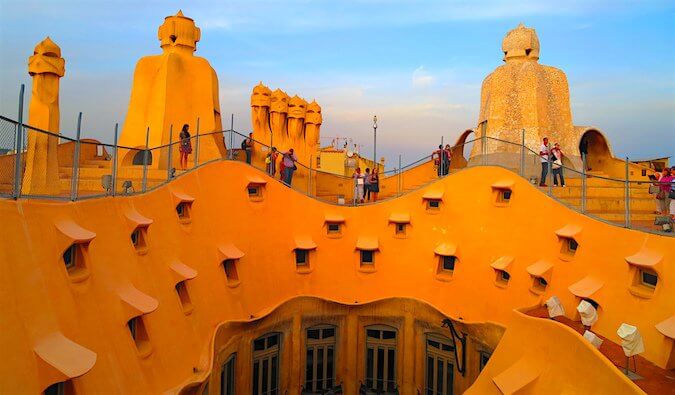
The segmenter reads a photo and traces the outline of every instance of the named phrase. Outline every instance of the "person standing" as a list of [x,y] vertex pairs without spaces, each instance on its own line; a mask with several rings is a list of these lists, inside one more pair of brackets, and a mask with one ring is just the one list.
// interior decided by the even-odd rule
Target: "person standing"
[[376,202],[378,197],[379,189],[379,170],[377,166],[372,170],[371,177],[370,192],[372,192],[373,202]]
[[370,168],[366,168],[365,172],[364,181],[364,199],[368,201],[370,200],[370,189],[371,179]]
[[560,183],[561,187],[565,187],[565,182],[563,174],[563,166],[562,161],[564,154],[560,148],[559,144],[556,142],[551,150],[552,169],[554,186],[558,186],[558,175],[560,178]]
[[442,145],[439,145],[437,150],[433,151],[431,157],[437,167],[437,174],[440,178],[443,174],[443,154],[444,150]]
[[272,177],[274,177],[276,172],[276,162],[278,157],[278,153],[276,147],[272,147],[270,152],[267,156],[265,161],[266,163],[266,170],[268,174]]
[[444,151],[445,157],[444,175],[448,175],[450,167],[452,156],[451,148],[449,144],[446,144]]
[[352,177],[354,180],[355,185],[354,196],[354,201],[358,203],[363,203],[364,190],[365,178],[361,171],[360,167],[357,167],[354,172]]
[[294,171],[297,170],[296,163],[298,159],[294,153],[294,149],[290,147],[289,151],[282,154],[283,155],[282,159],[284,176],[283,181],[285,183],[290,187],[292,184],[292,179]]
[[665,168],[662,173],[662,177],[658,180],[659,184],[659,191],[657,194],[657,199],[660,203],[660,207],[661,215],[668,216],[670,215],[670,200],[671,202],[670,194],[672,186],[673,181],[675,180],[675,176],[671,175],[671,171],[669,168]]
[[192,152],[191,141],[191,136],[189,132],[189,124],[184,124],[181,131],[179,135],[180,142],[179,143],[180,161],[181,169],[186,171],[188,160],[188,155]]
[[241,149],[245,151],[246,157],[246,162],[247,164],[251,164],[252,154],[253,140],[252,133],[249,133],[249,137],[243,140],[241,145]]
[[542,187],[546,187],[546,178],[548,174],[550,148],[548,144],[548,138],[544,136],[543,142],[540,148],[539,156],[540,156],[542,170],[541,171],[541,176],[539,186]]

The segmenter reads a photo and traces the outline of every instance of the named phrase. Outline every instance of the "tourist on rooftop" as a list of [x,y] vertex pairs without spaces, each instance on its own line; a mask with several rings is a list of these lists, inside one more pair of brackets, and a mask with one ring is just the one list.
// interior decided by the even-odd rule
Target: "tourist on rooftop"
[[180,164],[182,170],[186,170],[188,161],[188,155],[192,152],[191,141],[191,136],[188,130],[190,125],[184,124],[181,131],[179,135],[180,143],[179,141]]
[[672,183],[674,182],[675,178],[671,173],[671,169],[665,168],[662,173],[662,177],[658,180],[659,182],[659,191],[656,196],[660,204],[660,209],[661,215],[667,216],[670,215],[670,207],[671,199],[670,195],[672,188]]
[[297,157],[294,153],[294,149],[290,148],[288,152],[282,153],[283,156],[282,160],[283,168],[283,182],[291,187],[293,174],[295,170],[297,170],[296,162],[298,161]]
[[444,150],[445,158],[444,175],[448,175],[449,171],[452,157],[451,146],[447,143]]
[[437,150],[432,153],[431,157],[437,167],[437,174],[439,177],[447,175],[447,168],[449,165],[449,159],[448,154],[443,147],[443,145],[439,145]]
[[273,178],[276,172],[276,162],[278,157],[278,153],[276,147],[272,147],[270,152],[267,156],[265,160],[267,173]]
[[354,172],[352,177],[353,177],[355,185],[354,199],[355,203],[362,203],[365,201],[363,200],[364,192],[365,176],[361,172],[360,167],[357,167]]
[[544,137],[542,145],[541,145],[539,154],[542,168],[541,172],[541,176],[539,184],[540,187],[546,187],[546,178],[548,174],[550,146],[549,146],[547,137]]
[[369,192],[372,193],[372,201],[375,202],[377,201],[379,190],[379,170],[377,166],[373,169],[373,170],[371,174],[371,181],[370,188]]
[[[670,202],[670,211],[671,217],[675,217],[675,183],[671,183]],[[672,168],[671,166],[671,175],[674,179],[673,181],[675,181],[675,167],[674,165]]]
[[563,168],[562,161],[564,154],[560,148],[559,144],[556,142],[551,150],[552,169],[554,186],[558,186],[558,175],[560,178],[560,183],[561,187],[565,187],[565,182],[563,174]]
[[370,168],[366,168],[364,178],[364,200],[370,201],[370,195],[371,177]]
[[252,133],[249,133],[249,137],[243,140],[241,144],[241,149],[245,151],[246,157],[246,162],[247,164],[251,164],[252,153],[253,141]]

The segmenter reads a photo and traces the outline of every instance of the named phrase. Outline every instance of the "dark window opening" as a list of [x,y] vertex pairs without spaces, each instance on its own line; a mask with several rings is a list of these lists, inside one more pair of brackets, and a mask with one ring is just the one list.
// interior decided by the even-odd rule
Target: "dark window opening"
[[83,250],[84,246],[80,244],[73,244],[67,248],[63,254],[63,261],[66,268],[69,273],[74,271],[79,268],[83,268],[85,264],[84,261],[84,254]]
[[179,218],[180,219],[186,219],[190,217],[190,212],[191,204],[187,202],[180,202],[176,207],[176,211]]
[[510,274],[507,272],[503,270],[499,270],[498,273],[498,278],[503,282],[508,282],[510,279]]
[[361,264],[373,264],[374,262],[374,251],[370,250],[361,250],[360,253],[361,260]]
[[341,229],[341,225],[338,223],[329,223],[328,226],[328,233],[331,234],[340,233]]
[[454,271],[455,266],[456,258],[455,256],[442,256],[442,269],[446,271]]
[[306,265],[308,264],[309,252],[308,250],[300,249],[295,249],[295,259],[296,265]]
[[576,240],[572,238],[569,238],[568,241],[568,250],[573,253],[576,252],[577,248],[578,248],[578,244]]
[[175,285],[175,289],[179,297],[180,302],[184,312],[187,313],[191,311],[193,306],[192,307],[191,299],[189,295],[185,281],[181,281]]
[[144,251],[147,247],[146,239],[147,229],[146,227],[137,227],[131,234],[130,238],[133,246],[138,251]]
[[440,206],[440,200],[432,199],[427,201],[427,208],[430,209],[438,209]]
[[491,354],[487,352],[483,351],[480,351],[479,354],[480,354],[479,359],[479,372],[480,370],[481,372],[488,362],[491,356]]
[[255,186],[253,187],[248,187],[248,192],[249,196],[259,196],[259,187]]
[[305,381],[303,390],[303,394],[308,394],[323,393],[334,388],[335,368],[335,329],[332,327],[328,328],[311,328],[307,330],[305,377]]
[[406,231],[406,224],[404,223],[397,223],[396,226],[396,234],[399,235],[405,235]]
[[499,191],[499,201],[504,203],[508,203],[510,200],[512,195],[512,191],[509,189],[504,189]]
[[541,277],[537,277],[536,282],[537,280],[538,285],[543,288],[546,288],[548,284],[547,280]]
[[529,48],[525,50],[526,56],[529,56],[531,52],[531,48],[530,50]]
[[223,263],[224,268],[226,275],[226,276],[228,283],[230,283],[235,282],[239,280],[236,265],[236,260],[232,259],[226,259]]
[[236,354],[232,354],[223,365],[221,371],[221,395],[235,395],[235,381],[236,375],[235,368],[236,358]]
[[279,386],[279,334],[272,334],[254,340],[253,365],[253,395],[279,395]]
[[147,165],[151,165],[152,163],[152,154],[151,150],[139,150],[134,156],[132,160],[132,165],[144,165],[146,159],[145,158],[146,152],[147,154]]
[[640,272],[641,278],[641,283],[646,286],[651,288],[655,288],[658,282],[658,275],[654,272],[649,271],[645,270],[641,270]]

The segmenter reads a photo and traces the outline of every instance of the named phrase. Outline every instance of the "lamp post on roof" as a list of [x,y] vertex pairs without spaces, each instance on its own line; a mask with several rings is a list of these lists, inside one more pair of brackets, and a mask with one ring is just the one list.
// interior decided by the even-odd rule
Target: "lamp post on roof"
[[374,115],[373,120],[374,139],[374,143],[373,162],[373,166],[374,168],[377,164],[377,162],[376,157],[377,159],[376,151],[377,137],[376,139],[377,133],[377,117],[378,116]]

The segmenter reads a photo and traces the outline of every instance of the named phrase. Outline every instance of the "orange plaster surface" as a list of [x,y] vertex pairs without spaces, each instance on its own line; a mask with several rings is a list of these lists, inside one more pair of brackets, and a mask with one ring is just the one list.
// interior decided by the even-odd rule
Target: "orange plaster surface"
[[[262,316],[281,303],[301,295],[318,297],[349,305],[394,297],[418,299],[434,307],[447,316],[472,322],[496,322],[508,328],[504,338],[471,393],[497,393],[493,377],[506,388],[565,388],[568,393],[634,393],[638,390],[576,335],[554,323],[520,315],[512,309],[540,304],[554,294],[559,297],[570,319],[575,319],[578,298],[569,291],[569,286],[590,275],[601,280],[606,295],[593,331],[617,343],[616,329],[622,321],[638,326],[645,343],[644,358],[662,367],[671,359],[672,341],[654,327],[671,316],[675,308],[675,291],[669,279],[674,277],[675,239],[623,229],[595,221],[558,204],[507,170],[491,167],[467,169],[397,198],[378,204],[356,207],[327,205],[288,188],[252,168],[237,162],[215,162],[178,178],[167,185],[142,195],[58,203],[34,200],[0,201],[0,214],[4,219],[0,258],[0,321],[3,327],[0,348],[7,357],[0,362],[0,393],[39,392],[58,380],[46,373],[32,351],[43,337],[58,330],[71,341],[99,355],[90,371],[72,380],[77,392],[92,393],[105,389],[151,393],[178,390],[186,383],[206,380],[212,356],[210,345],[217,324]],[[66,219],[95,234],[87,249],[86,265],[90,274],[84,281],[72,282],[60,256],[67,246],[55,225]],[[656,266],[661,281],[654,291],[640,296],[631,293],[633,267],[625,258],[650,250],[660,257]],[[526,354],[555,356],[571,353],[570,357],[545,359],[546,367],[530,385],[501,374]],[[141,358],[128,331],[127,320],[141,314],[153,352]],[[451,278],[438,281],[436,247],[442,244],[455,246],[458,260]],[[580,245],[573,257],[560,260],[561,241],[555,232],[571,222],[584,229],[574,237]],[[293,252],[300,238],[317,244],[311,255],[312,273],[298,273]],[[550,262],[547,288],[540,294],[532,293],[529,266],[539,261]],[[491,185],[510,178],[518,192],[504,208],[495,206]],[[504,256],[512,257],[509,284],[497,287],[492,263]],[[174,189],[193,198],[189,224],[177,218]],[[186,316],[174,287],[177,272],[185,279],[194,310]],[[408,212],[412,225],[403,237],[396,237],[389,221],[391,213]],[[147,251],[138,252],[130,242],[130,233],[139,226],[147,227]],[[221,261],[236,258],[239,286],[229,288]],[[261,199],[252,200],[245,191],[251,177],[267,179]],[[374,249],[374,271],[360,271],[358,248]],[[327,236],[326,220],[344,221],[340,237]],[[429,213],[424,200],[431,195],[444,198],[439,210]],[[533,377],[532,363],[525,361],[520,376]],[[572,362],[592,369],[572,369]]]

